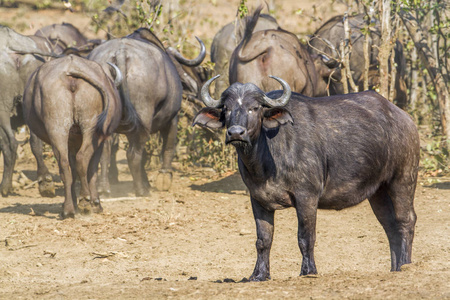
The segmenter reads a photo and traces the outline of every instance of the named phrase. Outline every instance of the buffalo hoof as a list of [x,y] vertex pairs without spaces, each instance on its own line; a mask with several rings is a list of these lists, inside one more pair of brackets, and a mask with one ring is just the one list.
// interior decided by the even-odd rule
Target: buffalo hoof
[[157,176],[155,182],[155,186],[158,191],[167,191],[170,189],[172,182],[172,173],[170,172],[160,172]]
[[49,174],[47,174],[44,178],[40,179],[39,180],[39,192],[42,197],[55,197],[55,189],[53,180],[51,175]]
[[81,197],[78,203],[78,210],[80,214],[87,215],[91,213],[92,211],[92,206],[91,202],[88,198],[84,197],[82,199]]
[[270,274],[252,274],[249,279],[249,281],[256,281],[256,282],[269,280],[271,279]]
[[60,216],[61,216],[62,219],[73,218],[75,218],[75,209],[70,209],[64,210],[64,204],[63,206],[63,210]]
[[95,213],[102,213],[103,211],[103,209],[101,205],[100,199],[97,199],[92,202],[92,211]]
[[12,185],[6,186],[8,185],[1,185],[0,187],[0,191],[3,197],[6,197],[13,192],[13,188]]

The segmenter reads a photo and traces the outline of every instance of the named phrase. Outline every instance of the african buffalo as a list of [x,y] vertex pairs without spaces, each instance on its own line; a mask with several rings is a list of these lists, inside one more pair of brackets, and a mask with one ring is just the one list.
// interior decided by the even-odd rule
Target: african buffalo
[[85,37],[76,27],[69,23],[63,23],[61,24],[54,24],[46,26],[36,31],[35,36],[46,38],[51,44],[55,48],[54,52],[59,54],[63,53],[68,54],[74,52],[77,54],[87,54],[96,46],[101,43],[101,40],[90,40]]
[[[16,153],[18,145],[14,135],[14,129],[24,124],[22,113],[22,95],[28,78],[45,60],[41,55],[52,55],[48,51],[48,46],[43,43],[37,43],[31,38],[17,33],[13,30],[7,27],[0,25],[0,102],[1,106],[0,113],[0,148],[3,153],[4,163],[4,168],[3,177],[0,189],[2,196],[6,196],[12,192],[12,178],[16,157]],[[37,156],[38,164],[38,176],[40,191],[42,186],[51,176],[43,161],[42,156]],[[40,150],[35,147],[33,136],[31,145],[33,152]],[[23,54],[25,53],[37,53],[35,54]]]
[[[145,144],[148,140],[150,134],[160,132],[163,141],[162,150],[163,161],[161,170],[157,178],[157,188],[167,190],[170,186],[172,179],[171,166],[176,144],[176,138],[178,118],[178,112],[181,106],[182,92],[182,86],[176,68],[165,51],[152,43],[145,42],[131,38],[124,38],[107,41],[93,50],[88,57],[106,67],[106,62],[113,62],[119,67],[124,77],[123,82],[119,89],[121,98],[126,99],[130,102],[137,113],[141,125],[133,130],[119,127],[117,132],[126,134],[129,144],[127,151],[127,160],[133,179],[135,190],[137,196],[148,195],[150,185],[144,168],[146,159]],[[108,177],[101,179],[101,190],[109,191]],[[127,108],[124,112],[124,117],[129,117]]]
[[[330,94],[343,94],[344,90],[341,81],[341,73],[339,65],[339,46],[341,41],[345,39],[344,22],[344,16],[337,16],[330,19],[313,34],[309,42],[308,50],[313,57],[317,58],[315,61],[318,71],[325,70],[323,77],[326,82],[328,82],[330,73],[334,80],[330,80]],[[363,91],[365,62],[364,55],[364,38],[363,29],[367,26],[364,14],[357,15],[348,17],[349,26],[351,31],[350,40],[352,47],[351,53],[349,54],[350,64],[350,68],[354,82],[358,86],[360,91]],[[369,55],[370,59],[369,80],[369,85],[370,89],[379,84],[379,76],[378,67],[379,65],[378,56],[381,39],[380,22],[374,18],[373,26],[369,26]],[[401,107],[406,107],[407,97],[405,78],[405,74],[406,64],[401,43],[397,41],[394,47],[396,69],[397,67],[395,93],[395,102]]]
[[252,33],[259,16],[261,6],[255,12],[252,18],[248,19],[243,39],[234,51],[230,59],[229,78],[230,84],[237,82],[253,83],[266,92],[276,89],[276,84],[267,78],[269,74],[281,77],[286,78],[293,90],[307,96],[322,96],[326,94],[326,84],[316,71],[314,63],[306,48],[299,41],[295,35],[287,31],[281,29],[275,30],[265,30]]
[[[96,187],[96,181],[98,165],[104,140],[111,135],[119,124],[122,114],[121,100],[112,80],[98,63],[75,56],[70,55],[46,63],[37,69],[30,78],[25,89],[23,102],[24,118],[31,130],[41,139],[52,146],[54,154],[59,164],[61,178],[64,184],[65,194],[62,217],[74,217],[77,210],[84,212],[101,212],[102,208]],[[75,191],[75,174],[79,177],[81,184],[80,196],[78,206]],[[116,84],[120,84],[120,72],[116,66]]]
[[[250,18],[250,16],[246,16],[243,20],[237,20],[229,23],[217,32],[211,44],[211,60],[214,64],[214,74],[223,74],[215,83],[215,96],[219,97],[224,90],[229,86],[228,75],[230,58],[235,48],[241,41],[244,35],[246,24]],[[280,29],[276,19],[269,15],[265,14],[261,14],[257,20],[253,32],[270,29]]]
[[416,216],[413,205],[419,162],[419,137],[415,124],[408,114],[375,92],[369,91],[358,93],[317,98],[310,98],[297,93],[292,93],[288,84],[282,79],[274,77],[283,87],[283,91],[273,91],[267,94],[253,84],[234,83],[216,100],[209,95],[209,87],[215,76],[202,87],[202,99],[207,106],[198,113],[193,123],[210,128],[226,128],[226,142],[235,146],[238,156],[238,164],[242,178],[250,192],[251,202],[257,229],[257,258],[256,265],[250,280],[258,281],[270,279],[269,257],[274,231],[274,210],[290,207],[296,208],[298,223],[298,244],[303,257],[300,275],[317,274],[314,258],[315,231],[317,208],[338,210],[353,206],[368,198],[373,211],[387,234],[391,253],[391,271],[400,271],[401,266],[410,262]]
[[177,51],[171,47],[165,48],[163,44],[155,34],[147,28],[140,28],[125,37],[138,40],[155,45],[167,53],[175,67],[182,83],[183,89],[186,93],[197,97],[203,84],[206,80],[201,77],[201,72],[197,69],[203,61],[206,56],[206,48],[202,41],[196,37],[200,45],[200,53],[195,59],[186,59]]

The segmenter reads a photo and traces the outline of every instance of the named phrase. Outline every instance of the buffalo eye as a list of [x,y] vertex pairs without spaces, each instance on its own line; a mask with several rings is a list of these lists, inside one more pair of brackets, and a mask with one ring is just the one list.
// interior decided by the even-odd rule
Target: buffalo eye
[[258,108],[259,107],[252,107],[254,108],[251,108],[248,110],[248,114],[253,114],[251,113],[257,112]]

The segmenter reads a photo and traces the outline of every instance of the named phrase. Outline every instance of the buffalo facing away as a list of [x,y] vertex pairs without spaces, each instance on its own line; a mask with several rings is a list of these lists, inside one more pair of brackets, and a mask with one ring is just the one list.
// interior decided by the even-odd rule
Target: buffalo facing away
[[[78,207],[81,212],[102,211],[96,185],[97,170],[104,140],[114,131],[119,124],[122,113],[122,107],[118,93],[111,78],[105,73],[99,64],[76,56],[72,55],[48,62],[40,67],[30,78],[25,89],[23,106],[26,123],[39,138],[51,145],[59,165],[61,177],[64,184],[65,194],[62,217],[74,217]],[[78,206],[75,191],[75,178],[77,174],[81,183],[80,196]],[[117,85],[121,79],[120,72],[116,67]]]
[[[229,86],[228,76],[230,60],[232,54],[237,45],[241,42],[245,32],[247,22],[252,16],[247,16],[242,20],[237,20],[227,24],[216,33],[211,45],[211,60],[214,64],[214,73],[223,75],[215,82],[215,96],[219,97],[222,92]],[[269,15],[265,14],[261,14],[258,18],[252,32],[270,29],[280,29],[276,19]]]
[[273,77],[283,85],[283,91],[273,91],[267,94],[253,84],[235,83],[225,90],[219,101],[209,95],[209,86],[215,78],[210,79],[203,87],[202,99],[207,106],[198,113],[193,123],[210,128],[226,128],[226,143],[230,143],[236,148],[240,173],[250,192],[250,197],[257,230],[257,262],[250,279],[256,281],[270,279],[269,256],[273,238],[275,210],[295,207],[298,219],[298,244],[303,257],[300,275],[317,274],[314,256],[316,217],[318,208],[338,210],[353,206],[368,198],[373,211],[386,232],[390,246],[392,271],[399,271],[401,266],[411,262],[411,254],[416,218],[413,203],[418,172],[419,152],[419,139],[416,127],[408,114],[378,94],[372,91],[313,99],[291,91],[289,86],[284,80]]
[[326,84],[316,71],[313,59],[308,52],[305,46],[302,45],[294,34],[282,29],[274,30],[267,30],[252,32],[255,26],[262,8],[260,6],[251,18],[248,19],[244,36],[242,41],[235,49],[230,59],[229,78],[230,84],[237,82],[249,83],[250,82],[267,92],[276,89],[276,83],[268,77],[270,74],[280,77],[287,78],[288,83],[294,91],[307,96],[324,96],[326,93]]
[[[162,167],[156,181],[157,189],[168,190],[172,181],[172,162],[175,151],[178,119],[178,112],[181,108],[182,90],[182,85],[175,66],[165,50],[155,44],[128,37],[111,40],[104,43],[96,48],[90,53],[89,58],[101,64],[105,67],[107,62],[114,62],[121,71],[124,77],[123,81],[119,89],[122,100],[131,103],[132,106],[124,111],[125,118],[138,119],[139,125],[133,129],[119,127],[117,132],[126,134],[129,144],[127,151],[127,158],[134,185],[136,195],[141,196],[149,194],[150,185],[144,168],[146,160],[145,146],[150,134],[160,132],[163,141],[162,150]],[[109,191],[109,183],[106,173],[102,179],[101,191]],[[133,112],[132,117],[129,112]]]

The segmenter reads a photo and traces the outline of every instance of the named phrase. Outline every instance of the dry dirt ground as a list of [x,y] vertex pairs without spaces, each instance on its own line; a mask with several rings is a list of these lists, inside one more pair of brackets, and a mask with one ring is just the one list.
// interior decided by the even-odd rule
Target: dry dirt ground
[[[0,299],[7,299],[281,299],[367,299],[450,299],[450,178],[430,179],[421,177],[416,193],[415,207],[418,219],[413,247],[413,264],[404,267],[402,272],[390,273],[390,259],[388,242],[367,201],[355,207],[341,211],[320,210],[318,214],[317,238],[315,254],[319,275],[299,277],[301,258],[296,239],[297,223],[294,209],[289,209],[276,212],[276,228],[271,257],[271,281],[257,283],[245,283],[240,281],[251,274],[256,259],[255,240],[255,228],[249,199],[238,173],[219,178],[211,169],[187,169],[175,162],[174,182],[170,192],[152,191],[151,197],[133,198],[131,179],[122,150],[119,154],[120,183],[112,187],[112,199],[103,199],[104,213],[65,220],[59,218],[63,191],[61,182],[57,182],[57,198],[41,198],[36,187],[18,190],[16,195],[0,199]],[[23,22],[44,25],[65,20],[83,26],[88,26],[89,20],[64,11],[24,12],[13,21],[18,12],[0,8],[0,18],[14,23]],[[24,153],[15,170],[24,172],[31,180],[35,180],[35,165],[26,144]],[[210,15],[219,9],[232,18],[234,13],[219,5],[200,8]],[[48,160],[53,173],[58,174],[54,161]],[[157,172],[149,170],[149,177],[153,179]],[[230,20],[221,20],[216,26],[222,25]],[[292,11],[294,1],[287,1]],[[294,22],[290,18],[279,22]]]

